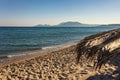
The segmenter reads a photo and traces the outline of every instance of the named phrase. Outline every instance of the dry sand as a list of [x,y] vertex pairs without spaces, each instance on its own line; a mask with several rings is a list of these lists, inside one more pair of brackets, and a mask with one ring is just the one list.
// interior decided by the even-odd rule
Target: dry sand
[[1,65],[0,70],[0,80],[120,80],[119,75],[119,69],[118,69],[120,66],[120,57],[118,56],[111,60],[113,61],[106,64],[99,70],[94,70],[93,68],[93,64],[88,62],[84,63],[86,64],[82,66],[79,65],[81,64],[76,64],[76,55],[75,46],[71,46],[69,47],[55,51],[49,52],[44,53],[30,57],[31,58],[26,58],[22,60],[17,60],[7,64]]

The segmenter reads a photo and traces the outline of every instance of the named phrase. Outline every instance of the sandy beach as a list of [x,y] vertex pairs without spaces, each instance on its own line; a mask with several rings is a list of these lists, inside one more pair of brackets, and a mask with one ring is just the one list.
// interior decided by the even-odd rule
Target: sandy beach
[[0,0],[0,80],[120,80],[120,0]]
[[80,64],[76,64],[76,56],[75,45],[72,46],[68,47],[67,47],[63,49],[55,50],[57,51],[48,52],[37,55],[32,56],[28,58],[24,58],[21,60],[16,60],[10,63],[2,64],[0,70],[0,80],[117,80],[117,79],[119,80],[119,75],[118,71],[120,66],[120,59],[119,55],[117,58],[112,59],[112,62],[110,63],[105,64],[100,70],[97,70],[93,69],[93,64],[88,62],[81,66]]

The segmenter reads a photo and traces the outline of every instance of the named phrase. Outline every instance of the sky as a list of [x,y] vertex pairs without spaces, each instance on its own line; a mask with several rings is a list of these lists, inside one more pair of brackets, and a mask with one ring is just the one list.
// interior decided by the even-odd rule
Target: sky
[[57,24],[61,22],[72,21],[77,21],[82,23],[91,24],[120,24],[120,0],[0,0],[0,26],[31,26],[39,24],[48,24],[53,25]]

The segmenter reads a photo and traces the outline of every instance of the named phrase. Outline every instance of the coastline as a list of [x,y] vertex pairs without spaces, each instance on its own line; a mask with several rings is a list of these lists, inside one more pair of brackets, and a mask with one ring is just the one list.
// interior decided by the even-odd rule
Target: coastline
[[[93,68],[93,64],[88,62],[86,63],[84,64],[86,65],[81,66],[79,62],[79,64],[76,64],[76,50],[75,52],[76,45],[74,44],[75,45],[71,45],[64,47],[46,51],[39,54],[34,54],[30,56],[27,55],[27,56],[23,58],[22,56],[21,58],[11,61],[11,62],[0,65],[0,79],[3,80],[8,80],[6,79],[14,80],[18,80],[22,79],[24,80],[29,79],[34,80],[103,80],[101,77],[107,80],[111,80],[114,79],[108,76],[115,76],[116,78],[117,74],[117,72],[115,75],[112,73],[116,71],[118,67],[114,65],[108,63],[104,65],[106,66],[104,67],[102,67],[101,70],[94,70]],[[106,76],[101,76],[104,74]],[[91,78],[92,76],[92,79]]]
[[[81,62],[77,62],[79,63],[77,64],[76,56],[77,58],[77,53],[76,49],[78,44],[76,41],[76,43],[66,44],[54,46],[50,46],[43,48],[43,51],[39,51],[35,53],[34,51],[30,53],[32,54],[20,56],[10,57],[13,59],[0,64],[0,80],[119,80],[120,78],[119,74],[120,66],[120,56],[116,56],[110,59],[107,63],[102,66],[100,70],[94,69],[94,62],[91,61],[91,62],[85,59],[82,60],[82,65]],[[83,56],[82,54],[82,58],[85,58],[84,54]],[[83,45],[82,45],[83,47],[85,46]],[[91,37],[90,35],[89,37]],[[82,40],[84,40],[83,38]],[[98,38],[97,40],[99,40]],[[93,41],[95,41],[94,39]],[[96,60],[95,58],[94,60]]]
[[63,49],[70,48],[68,47],[74,46],[78,43],[76,42],[71,42],[73,43],[67,42],[69,43],[59,44],[61,45],[56,45],[44,47],[40,50],[36,50],[32,51],[21,52],[18,54],[13,54],[9,55],[1,56],[0,63],[0,67],[4,67],[3,66],[18,62],[30,59],[35,57],[38,56],[50,55],[50,53],[57,51],[59,51]]

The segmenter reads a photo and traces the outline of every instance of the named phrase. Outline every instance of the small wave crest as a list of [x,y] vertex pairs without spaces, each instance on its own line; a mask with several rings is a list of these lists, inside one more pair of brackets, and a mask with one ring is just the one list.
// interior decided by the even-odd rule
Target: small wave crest
[[0,60],[10,59],[14,58],[18,58],[24,56],[28,56],[29,55],[41,53],[45,51],[53,51],[58,50],[64,48],[69,47],[76,44],[74,41],[74,43],[70,42],[68,43],[63,44],[59,45],[56,45],[48,46],[40,48],[32,49],[33,50],[29,49],[26,51],[15,53],[6,55],[0,56]]
[[58,49],[67,47],[77,44],[77,42],[68,42],[68,43],[57,45],[50,46],[42,47],[42,50],[48,50],[51,49],[49,50],[54,49]]
[[18,54],[14,55],[15,54],[11,55],[7,55],[8,58],[10,58],[14,57],[23,56],[27,54]]

